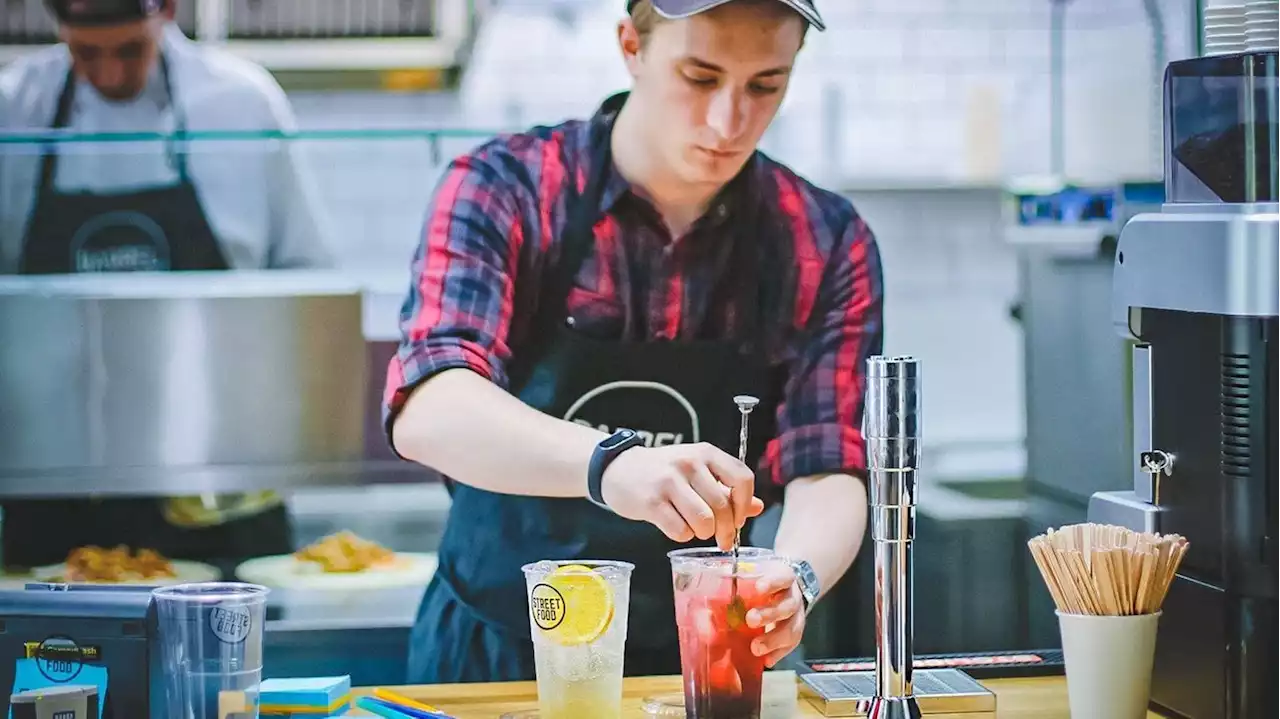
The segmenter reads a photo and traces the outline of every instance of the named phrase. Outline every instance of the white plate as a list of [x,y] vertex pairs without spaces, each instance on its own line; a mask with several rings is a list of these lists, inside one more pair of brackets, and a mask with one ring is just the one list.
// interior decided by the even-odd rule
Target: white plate
[[380,589],[411,586],[425,586],[435,573],[438,561],[436,553],[397,553],[397,564],[353,573],[325,573],[318,563],[297,560],[293,555],[278,555],[251,559],[238,566],[235,573],[240,580],[273,588],[292,589],[348,590],[355,589]]
[[[76,582],[76,584],[97,584],[151,586],[167,586],[188,583],[218,581],[222,576],[217,568],[204,563],[181,560],[170,560],[176,576],[129,582]],[[65,570],[64,563],[37,568],[27,575],[0,574],[0,589],[21,589],[26,583],[55,581]]]

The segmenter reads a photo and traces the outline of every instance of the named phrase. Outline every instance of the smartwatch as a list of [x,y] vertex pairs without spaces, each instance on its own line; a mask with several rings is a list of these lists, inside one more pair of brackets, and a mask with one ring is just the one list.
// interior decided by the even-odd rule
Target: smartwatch
[[643,445],[643,440],[635,431],[623,428],[618,430],[614,434],[598,443],[594,449],[589,465],[587,483],[589,500],[598,506],[609,509],[602,496],[602,482],[605,471],[611,462],[628,449]]
[[820,582],[810,563],[804,560],[791,560],[791,565],[797,577],[797,583],[801,591],[805,614],[810,610],[820,594]]

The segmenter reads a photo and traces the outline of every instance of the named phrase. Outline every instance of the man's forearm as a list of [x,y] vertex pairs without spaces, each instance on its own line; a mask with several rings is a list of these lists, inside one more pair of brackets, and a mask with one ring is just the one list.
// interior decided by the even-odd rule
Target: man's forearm
[[600,431],[551,417],[531,408],[480,375],[465,369],[449,369],[424,382],[408,399],[393,427],[393,442],[400,455],[430,467],[459,482],[492,492],[553,497],[585,497],[588,465],[594,446],[607,435]]
[[775,550],[783,556],[809,561],[819,579],[821,592],[825,595],[850,567],[863,540],[867,523],[868,501],[865,485],[857,478],[843,473],[796,479],[787,486],[784,507],[775,541]]

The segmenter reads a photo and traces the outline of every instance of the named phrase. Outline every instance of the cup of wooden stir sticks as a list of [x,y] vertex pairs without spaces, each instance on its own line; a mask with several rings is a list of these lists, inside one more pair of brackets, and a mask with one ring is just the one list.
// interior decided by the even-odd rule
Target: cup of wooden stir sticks
[[1071,716],[1093,719],[1141,719],[1146,717],[1160,608],[1189,542],[1181,536],[1134,532],[1122,527],[1094,524],[1077,524],[1049,531],[1028,541],[1029,548],[1056,606],[1063,648]]

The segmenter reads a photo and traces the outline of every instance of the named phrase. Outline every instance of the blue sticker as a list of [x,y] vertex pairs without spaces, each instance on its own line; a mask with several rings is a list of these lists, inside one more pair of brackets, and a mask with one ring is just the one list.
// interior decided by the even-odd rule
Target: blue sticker
[[[11,695],[23,692],[67,685],[71,683],[80,686],[96,686],[98,691],[98,719],[102,719],[108,688],[108,675],[106,667],[78,662],[75,668],[66,667],[63,659],[26,658],[16,660],[14,684]],[[12,706],[8,712],[8,718],[12,719]]]

